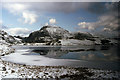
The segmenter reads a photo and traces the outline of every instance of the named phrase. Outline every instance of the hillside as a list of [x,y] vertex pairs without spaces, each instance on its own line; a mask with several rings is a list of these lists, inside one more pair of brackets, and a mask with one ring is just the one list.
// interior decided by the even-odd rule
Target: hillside
[[7,44],[15,44],[20,43],[22,42],[18,39],[10,35],[4,31],[0,30],[0,43]]

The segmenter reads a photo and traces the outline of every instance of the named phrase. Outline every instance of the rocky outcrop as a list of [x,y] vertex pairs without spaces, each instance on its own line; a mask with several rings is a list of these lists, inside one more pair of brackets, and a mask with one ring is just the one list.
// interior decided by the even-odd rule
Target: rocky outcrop
[[7,43],[12,44],[20,43],[22,41],[18,40],[12,36],[1,30],[0,31],[0,43],[4,43],[9,44]]
[[92,34],[88,33],[87,33],[75,32],[77,33],[73,33],[73,37],[74,39],[83,40],[88,39],[89,40],[93,40],[94,42],[94,39],[92,38],[94,38]]

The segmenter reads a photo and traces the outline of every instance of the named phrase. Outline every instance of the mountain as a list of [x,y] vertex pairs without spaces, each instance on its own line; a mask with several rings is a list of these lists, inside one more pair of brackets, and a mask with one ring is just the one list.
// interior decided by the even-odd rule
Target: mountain
[[4,43],[8,44],[6,43],[13,44],[20,43],[21,41],[19,39],[15,38],[4,31],[0,30],[0,43]]
[[67,30],[64,29],[60,27],[54,26],[43,26],[40,30],[32,32],[28,37],[14,36],[14,37],[1,30],[0,31],[0,43],[4,43],[15,44],[25,42],[22,44],[26,45],[26,43],[29,44],[29,43],[35,45],[43,44],[46,45],[92,45],[97,44],[101,45],[101,44],[105,45],[112,44],[117,44],[117,41],[116,40],[107,38],[95,37],[93,34],[87,33],[76,32],[72,33]]
[[[32,32],[29,36],[29,37],[23,39],[24,42],[31,43],[45,43],[47,45],[61,45],[66,44],[63,42],[67,42],[69,44],[74,45],[72,44],[78,45],[76,44],[80,42],[81,39],[82,43],[81,41],[82,44],[84,40],[87,41],[89,41],[89,43],[93,44],[94,38],[93,40],[93,36],[89,33],[82,33],[78,32],[74,33],[70,33],[69,31],[64,29],[60,27],[54,26],[43,26],[40,30]],[[70,43],[74,42],[73,43],[73,44]],[[87,44],[86,42],[85,44]]]
[[55,26],[43,26],[40,30],[33,32],[29,35],[30,36],[26,38],[25,41],[26,42],[33,43],[37,42],[40,43],[49,42],[47,43],[51,42],[55,41],[55,42],[59,40],[60,39],[66,38],[66,39],[72,36],[69,32],[69,31],[63,29],[63,28]]
[[87,32],[87,33],[75,32],[74,34],[73,32],[73,37],[74,39],[83,40],[87,39],[90,40],[94,40],[93,37],[94,39],[93,35]]

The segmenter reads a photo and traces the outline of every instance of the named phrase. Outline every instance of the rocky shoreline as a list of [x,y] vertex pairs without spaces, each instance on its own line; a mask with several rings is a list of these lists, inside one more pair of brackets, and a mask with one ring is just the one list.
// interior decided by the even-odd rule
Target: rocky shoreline
[[[38,66],[32,65],[18,64],[14,63],[1,60],[1,57],[0,59],[0,79],[4,78],[5,79],[13,78],[20,79],[25,78],[44,79],[63,79],[67,80],[71,79],[72,80],[87,79],[119,79],[120,77],[120,71],[114,71],[106,70],[92,69],[80,67],[76,67],[60,66]],[[9,53],[7,52],[8,53],[1,56],[3,56],[14,52],[14,49],[10,48],[10,45],[9,47]],[[6,53],[5,51],[4,53]]]
[[27,78],[42,79],[65,79],[69,80],[70,79],[74,80],[85,79],[119,79],[120,77],[120,71],[114,71],[106,70],[92,69],[80,67],[75,67],[59,66],[34,66],[36,65],[32,66],[34,65],[30,66],[32,65],[19,64],[3,61],[2,60],[3,67],[2,65],[2,70],[0,70],[1,73],[2,71],[2,76],[0,77],[7,78]]

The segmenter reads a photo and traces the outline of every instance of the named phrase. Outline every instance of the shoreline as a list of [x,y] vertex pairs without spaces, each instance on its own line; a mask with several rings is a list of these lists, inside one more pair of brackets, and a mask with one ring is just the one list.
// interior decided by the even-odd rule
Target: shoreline
[[7,77],[4,76],[4,78],[8,78],[10,77],[8,76],[18,74],[15,76],[9,78],[42,78],[40,79],[44,78],[45,80],[46,78],[61,79],[67,78],[67,79],[71,78],[69,79],[76,79],[76,77],[77,75],[77,78],[86,79],[105,79],[103,78],[108,79],[119,79],[120,77],[120,71],[103,70],[99,69],[93,69],[82,67],[78,67],[74,68],[76,67],[60,66],[43,66],[29,65],[21,64],[13,63],[5,61],[2,61],[3,63],[6,67],[9,66],[8,70],[10,70],[8,71],[7,72],[7,68],[5,72],[5,73],[8,72],[8,74],[11,74],[9,75],[6,74]]

